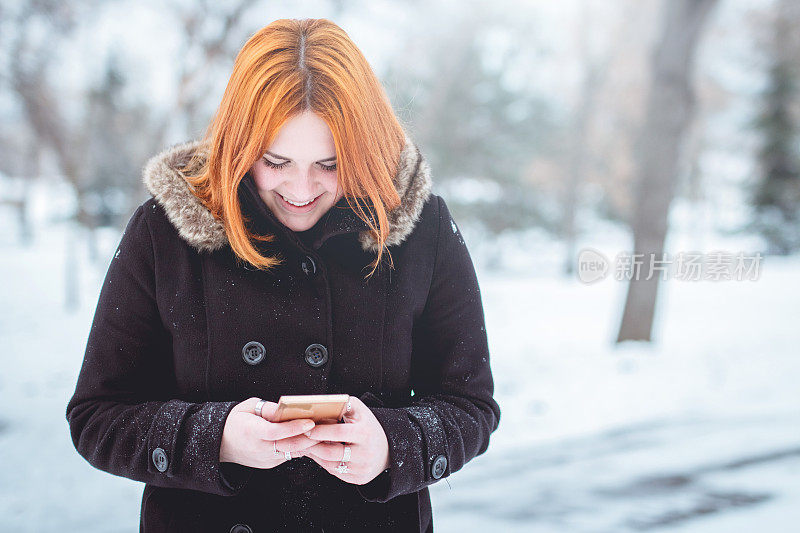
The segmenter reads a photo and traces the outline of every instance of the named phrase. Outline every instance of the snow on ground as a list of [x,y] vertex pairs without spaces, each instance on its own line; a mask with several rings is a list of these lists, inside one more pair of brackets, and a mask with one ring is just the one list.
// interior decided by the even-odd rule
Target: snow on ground
[[770,259],[757,282],[665,282],[659,346],[636,345],[615,350],[611,346],[624,295],[624,285],[611,279],[590,287],[573,280],[539,278],[518,280],[481,274],[498,401],[502,409],[501,423],[488,451],[432,489],[435,520],[441,531],[482,530],[552,532],[689,531],[696,532],[792,531],[800,517],[800,403],[798,343],[798,261]]
[[[590,285],[540,272],[496,274],[479,268],[501,422],[487,452],[431,487],[436,531],[617,532],[645,530],[679,532],[793,531],[800,518],[800,357],[798,259],[766,258],[759,281],[681,282],[670,280],[662,284],[655,346],[638,343],[615,350],[612,343],[624,298],[624,283],[609,279]],[[101,266],[89,266],[81,239],[76,253],[81,263],[80,309],[71,313],[63,311],[65,254],[71,239],[63,225],[48,223],[48,233],[37,232],[34,245],[18,247],[9,214],[0,214],[0,279],[6,280],[0,307],[0,458],[0,530],[112,532],[137,531],[142,484],[95,470],[73,450],[64,408],[73,392],[99,288],[119,236],[110,231],[101,234]],[[558,254],[529,245],[531,261]],[[592,244],[612,256],[611,247],[597,239]],[[524,266],[524,254],[512,261]]]

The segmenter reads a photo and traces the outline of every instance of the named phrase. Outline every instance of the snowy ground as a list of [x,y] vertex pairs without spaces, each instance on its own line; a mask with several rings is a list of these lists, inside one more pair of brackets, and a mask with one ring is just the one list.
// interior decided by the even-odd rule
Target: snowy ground
[[800,373],[798,318],[798,261],[769,260],[759,282],[695,283],[666,282],[661,345],[654,350],[641,345],[616,351],[609,348],[623,294],[621,284],[611,281],[590,288],[573,281],[547,279],[515,280],[482,276],[498,401],[503,409],[501,424],[488,451],[432,490],[435,519],[441,531],[614,532],[645,530],[707,532],[795,531],[800,517]]
[[[693,532],[794,532],[800,520],[800,370],[800,307],[800,260],[768,258],[762,265],[761,279],[754,282],[664,282],[655,347],[636,345],[615,350],[611,343],[619,318],[625,286],[611,279],[592,285],[548,275],[497,275],[479,269],[501,420],[488,451],[448,478],[431,486],[436,531],[618,532],[643,530]],[[50,225],[49,234],[37,233],[34,246],[20,249],[12,234],[0,232],[0,279],[7,280],[0,301],[0,400],[0,531],[137,532],[142,484],[95,470],[73,450],[64,413],[74,387],[106,262],[95,269],[87,266],[81,248],[81,308],[69,314],[63,310],[64,251],[70,239],[61,227]],[[110,261],[118,236],[106,233],[101,254]],[[14,227],[3,214],[0,227]]]

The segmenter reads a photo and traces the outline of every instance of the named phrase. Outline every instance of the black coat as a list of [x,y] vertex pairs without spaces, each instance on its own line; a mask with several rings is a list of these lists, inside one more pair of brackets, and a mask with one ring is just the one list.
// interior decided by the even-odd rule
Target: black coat
[[[431,193],[430,167],[408,137],[394,183],[403,203],[389,214],[392,270],[385,264],[366,282],[363,277],[377,249],[365,226],[343,199],[306,232],[294,232],[278,221],[258,196],[249,173],[238,192],[242,207],[256,231],[277,233],[277,241],[260,245],[264,251],[279,251],[286,261],[271,275],[236,262],[221,224],[198,202],[177,170],[198,143],[179,144],[150,159],[143,178],[152,195],[131,216],[102,286],[77,385],[65,412],[78,453],[97,469],[145,483],[141,511],[141,531],[249,531],[303,531],[433,531],[428,485],[462,468],[466,462],[485,451],[501,415],[495,400],[480,290],[469,252],[442,196]],[[226,415],[237,403],[254,396],[276,402],[282,394],[345,393],[359,397],[374,412],[389,440],[391,468],[363,486],[343,482],[304,456],[267,470],[218,461]]]

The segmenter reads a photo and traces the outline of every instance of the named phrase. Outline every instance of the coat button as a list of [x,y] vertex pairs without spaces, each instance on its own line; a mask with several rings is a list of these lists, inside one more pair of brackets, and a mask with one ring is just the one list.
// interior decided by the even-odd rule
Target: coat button
[[168,461],[166,453],[162,448],[158,447],[153,450],[152,455],[152,459],[155,466],[159,472],[163,472],[167,470],[168,466]]
[[315,343],[308,346],[305,351],[305,359],[308,364],[313,367],[319,367],[325,364],[328,359],[328,350],[321,344]]
[[447,458],[443,455],[438,455],[435,459],[433,463],[431,472],[434,479],[439,479],[442,477],[446,470],[447,464]]
[[253,533],[252,529],[248,526],[248,525],[240,523],[236,524],[231,528],[229,533]]
[[307,255],[301,261],[300,265],[302,270],[306,275],[310,277],[316,274],[316,266],[315,262],[312,257]]
[[263,345],[256,341],[250,341],[243,347],[242,352],[243,358],[249,365],[256,365],[264,360],[266,351]]

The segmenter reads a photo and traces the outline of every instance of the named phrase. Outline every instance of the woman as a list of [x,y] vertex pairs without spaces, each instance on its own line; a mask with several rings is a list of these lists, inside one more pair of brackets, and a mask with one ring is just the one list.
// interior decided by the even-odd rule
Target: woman
[[[480,291],[468,250],[443,198],[431,193],[430,167],[395,117],[382,87],[360,51],[342,29],[326,19],[278,20],[252,35],[238,55],[223,100],[203,140],[174,146],[149,160],[143,179],[152,195],[132,215],[104,280],[75,392],[66,413],[76,450],[96,468],[145,483],[141,509],[141,531],[415,531],[433,531],[429,486],[486,450],[501,413],[495,401]],[[346,423],[307,427],[305,420],[269,422],[281,394],[350,394]]]

